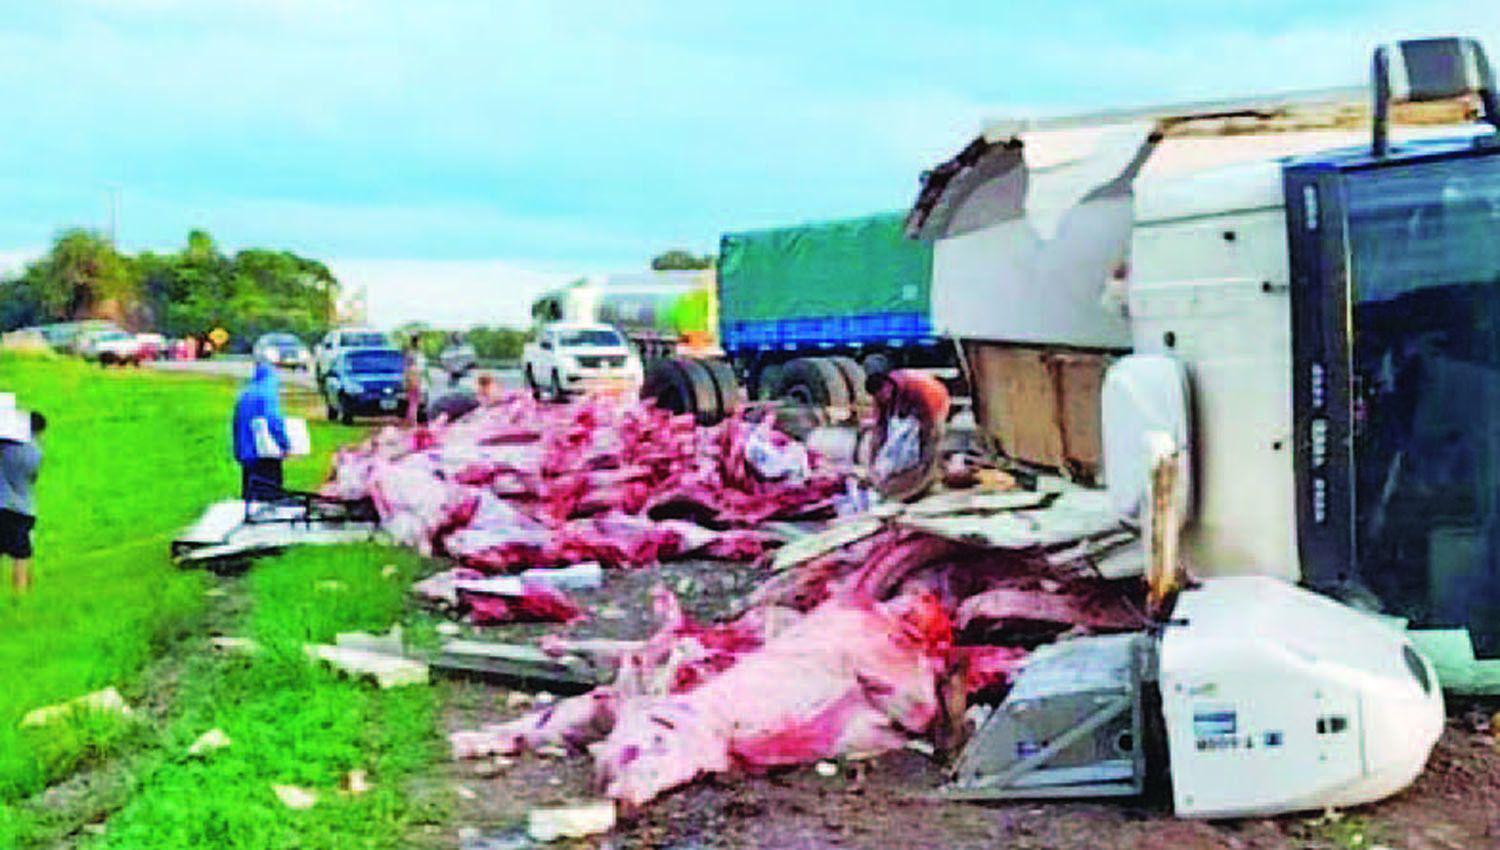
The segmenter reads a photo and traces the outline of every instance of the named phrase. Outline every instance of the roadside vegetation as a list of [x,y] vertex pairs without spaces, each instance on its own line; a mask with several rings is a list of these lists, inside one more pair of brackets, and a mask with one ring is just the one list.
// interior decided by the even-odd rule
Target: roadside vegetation
[[[30,845],[68,826],[34,804],[38,791],[62,780],[133,762],[114,783],[110,803],[67,802],[79,810],[124,807],[120,831],[105,830],[108,846],[288,846],[279,836],[238,822],[224,826],[223,840],[137,841],[146,825],[181,817],[182,830],[218,823],[204,811],[184,810],[173,789],[217,787],[249,818],[286,821],[279,829],[331,832],[339,806],[297,821],[264,806],[269,785],[250,786],[248,776],[271,775],[277,783],[317,785],[358,766],[376,775],[400,776],[427,757],[419,741],[432,733],[430,689],[391,695],[315,670],[300,659],[300,642],[351,628],[385,628],[400,615],[403,582],[380,573],[388,562],[408,577],[416,563],[368,546],[299,553],[258,565],[245,577],[221,580],[171,564],[168,541],[211,502],[234,494],[239,475],[228,453],[228,419],[236,388],[231,381],[162,373],[97,369],[69,359],[0,354],[0,387],[49,417],[38,493],[37,586],[28,596],[12,597],[6,576],[0,579],[0,776],[0,847]],[[22,731],[18,722],[28,711],[112,686],[150,717],[169,722],[123,722],[99,714]],[[332,450],[363,432],[313,420],[314,455],[288,464],[289,485],[308,487],[324,478]],[[186,765],[176,760],[206,721],[243,736],[227,760]],[[250,662],[211,657],[205,651],[208,626],[254,636],[270,649]],[[374,825],[409,818],[393,790],[381,783],[354,806]],[[325,579],[344,589],[335,596],[312,585]]]
[[105,236],[92,231],[76,228],[59,234],[47,254],[28,264],[20,276],[0,283],[0,330],[87,318],[110,319],[134,330],[153,330],[174,338],[205,334],[217,327],[229,332],[232,348],[245,351],[261,333],[290,332],[309,340],[327,330],[340,293],[339,282],[322,262],[285,251],[251,248],[226,255],[206,231],[190,231],[184,246],[176,252],[127,254],[118,250]]
[[[436,728],[437,699],[433,688],[417,686],[382,691],[308,663],[302,648],[306,642],[331,642],[338,632],[354,630],[383,632],[401,618],[406,591],[420,560],[404,552],[363,546],[298,550],[258,564],[246,579],[250,610],[244,633],[262,647],[256,654],[212,656],[183,679],[177,717],[166,734],[163,758],[146,773],[134,798],[108,823],[99,846],[126,848],[408,847],[421,840],[420,826],[442,823],[449,803],[442,785],[423,782],[425,768],[442,755]],[[274,796],[273,785],[291,785],[315,795],[318,801],[306,811],[289,810]],[[212,728],[224,732],[230,745],[197,758],[186,754],[193,741]],[[358,771],[370,790],[350,792],[350,774]]]

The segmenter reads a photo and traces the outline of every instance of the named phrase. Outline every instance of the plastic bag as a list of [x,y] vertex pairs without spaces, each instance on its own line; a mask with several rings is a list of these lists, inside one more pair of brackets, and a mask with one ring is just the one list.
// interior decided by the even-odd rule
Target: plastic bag
[[879,482],[914,468],[921,462],[922,447],[921,436],[921,422],[915,417],[892,417],[886,424],[886,438],[873,461],[871,470],[872,478]]
[[745,455],[748,464],[763,481],[783,481],[795,483],[805,480],[811,473],[810,459],[804,445],[789,440],[777,441],[771,422],[767,421],[756,427],[746,440]]

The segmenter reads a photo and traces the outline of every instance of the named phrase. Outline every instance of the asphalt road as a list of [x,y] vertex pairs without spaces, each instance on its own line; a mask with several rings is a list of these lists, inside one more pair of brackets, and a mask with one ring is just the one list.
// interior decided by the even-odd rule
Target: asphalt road
[[[223,376],[245,381],[251,376],[253,360],[246,356],[230,355],[195,361],[159,361],[148,363],[145,367],[160,371]],[[502,388],[519,389],[523,386],[520,370],[514,368],[500,369],[475,370],[459,383],[459,387],[473,392],[479,373],[493,374]],[[317,390],[310,370],[298,370],[282,369],[280,372],[284,386],[312,391]],[[435,393],[445,392],[450,386],[449,376],[439,368],[430,368],[428,376],[430,390]]]

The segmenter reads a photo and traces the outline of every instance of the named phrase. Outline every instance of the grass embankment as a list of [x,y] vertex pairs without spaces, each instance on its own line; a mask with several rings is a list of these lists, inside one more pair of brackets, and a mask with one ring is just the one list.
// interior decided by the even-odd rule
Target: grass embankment
[[[0,588],[0,846],[27,841],[35,820],[9,805],[59,779],[128,751],[142,760],[134,780],[145,777],[147,793],[127,810],[117,846],[175,846],[158,840],[120,844],[140,835],[143,813],[165,817],[152,800],[169,798],[176,764],[150,753],[167,749],[195,722],[218,711],[248,712],[239,721],[273,774],[283,758],[301,757],[308,781],[340,769],[349,758],[332,758],[339,745],[354,751],[429,722],[424,696],[387,698],[289,663],[290,654],[278,651],[247,665],[221,667],[218,659],[190,659],[181,678],[168,683],[175,721],[165,730],[93,719],[22,732],[16,725],[26,711],[114,684],[133,702],[149,697],[138,678],[142,668],[172,646],[180,653],[204,627],[210,606],[205,576],[173,567],[167,556],[167,542],[211,501],[231,495],[238,487],[238,473],[228,454],[228,417],[236,387],[229,381],[92,367],[72,361],[0,355],[0,390],[17,392],[23,406],[46,412],[50,422],[38,495],[37,589],[17,600]],[[376,550],[360,546],[331,552],[297,554],[258,570],[247,580],[255,632],[273,647],[290,645],[296,632],[323,637],[326,629],[387,625],[400,607],[400,590],[388,579],[365,575]],[[289,482],[305,487],[324,477],[332,448],[357,436],[360,431],[314,423],[314,456],[288,464]],[[278,585],[307,571],[347,573],[348,600],[309,597]],[[254,727],[255,711],[286,726],[288,739]],[[176,846],[232,846],[234,839]],[[244,846],[275,846],[247,838]],[[307,752],[302,742],[320,742]]]
[[[247,579],[252,608],[246,633],[263,647],[257,655],[212,659],[184,679],[179,715],[168,734],[167,756],[147,774],[135,799],[108,824],[101,846],[128,848],[408,847],[417,823],[441,821],[447,800],[439,787],[412,782],[442,751],[435,734],[436,698],[432,688],[417,686],[381,691],[309,664],[301,648],[308,642],[330,642],[340,630],[384,630],[401,618],[406,590],[421,562],[410,554],[365,546],[298,550],[258,565]],[[277,784],[294,785],[317,793],[318,803],[308,811],[292,811],[279,804],[271,788]],[[215,727],[226,733],[232,745],[201,758],[185,755],[194,738]],[[366,771],[373,789],[357,796],[340,790],[350,771]]]

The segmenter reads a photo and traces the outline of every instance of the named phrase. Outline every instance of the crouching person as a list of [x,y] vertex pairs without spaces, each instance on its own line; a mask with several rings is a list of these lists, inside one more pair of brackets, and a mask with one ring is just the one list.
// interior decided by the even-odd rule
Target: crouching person
[[902,500],[915,498],[926,492],[935,480],[940,466],[940,454],[951,404],[949,393],[941,382],[929,374],[914,370],[899,369],[887,372],[875,371],[868,376],[866,386],[875,404],[877,419],[871,439],[870,479],[884,498]]

